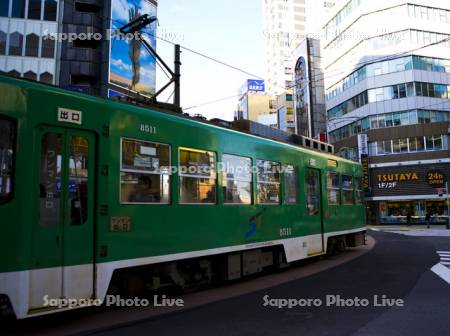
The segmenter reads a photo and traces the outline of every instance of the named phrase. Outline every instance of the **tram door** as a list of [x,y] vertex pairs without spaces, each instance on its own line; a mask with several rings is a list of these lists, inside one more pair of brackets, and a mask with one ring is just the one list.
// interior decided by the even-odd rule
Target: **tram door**
[[320,170],[307,168],[305,172],[306,202],[306,212],[309,228],[311,233],[308,237],[307,246],[307,251],[308,255],[320,254],[320,253],[324,252],[323,226],[321,180],[321,174]]
[[44,127],[40,127],[37,133],[36,146],[35,179],[36,183],[34,200],[36,207],[34,228],[32,238],[33,243],[32,250],[33,270],[30,275],[29,309],[37,309],[45,307],[47,300],[63,298],[70,299],[87,299],[93,297],[94,271],[94,210],[95,138],[92,134],[82,131]]

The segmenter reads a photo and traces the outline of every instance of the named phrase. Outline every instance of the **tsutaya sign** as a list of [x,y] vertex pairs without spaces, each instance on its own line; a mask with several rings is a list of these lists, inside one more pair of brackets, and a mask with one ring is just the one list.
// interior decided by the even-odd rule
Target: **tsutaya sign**
[[384,174],[380,174],[376,175],[376,178],[378,183],[378,187],[381,189],[389,189],[397,187],[397,186],[399,182],[408,181],[418,181],[419,179],[418,174],[413,172],[408,172],[410,173],[398,173]]

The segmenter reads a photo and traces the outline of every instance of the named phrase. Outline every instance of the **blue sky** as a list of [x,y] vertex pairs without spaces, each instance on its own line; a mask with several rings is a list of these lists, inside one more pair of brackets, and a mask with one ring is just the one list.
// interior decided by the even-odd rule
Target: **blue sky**
[[[158,0],[158,16],[159,20],[158,35],[169,40],[218,59],[243,69],[253,74],[264,77],[264,64],[263,33],[261,7],[261,0],[230,0],[226,1],[196,0]],[[249,76],[205,59],[184,50],[182,54],[181,83],[181,101],[184,108],[226,97],[237,95],[239,88]],[[231,120],[237,101],[237,97],[223,102],[186,110],[192,114],[199,113],[209,118],[217,117]],[[171,67],[173,63],[173,46],[159,40],[157,40],[157,50]],[[157,68],[157,88],[166,83],[166,78]],[[164,101],[170,95],[171,90],[166,94],[158,99]]]

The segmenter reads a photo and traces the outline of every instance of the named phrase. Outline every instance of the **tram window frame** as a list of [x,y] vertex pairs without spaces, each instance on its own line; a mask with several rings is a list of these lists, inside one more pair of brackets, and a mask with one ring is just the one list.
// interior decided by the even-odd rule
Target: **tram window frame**
[[[10,187],[10,191],[3,196],[0,193],[0,206],[9,202],[14,198],[15,194],[15,178],[16,166],[17,144],[17,140],[18,124],[16,119],[1,115],[0,116],[0,122],[4,122],[9,123],[9,125],[12,129],[12,137],[8,140],[10,140],[10,145],[12,152],[11,163],[11,167],[10,180],[11,178]],[[0,173],[1,175],[1,170]]]
[[[341,191],[341,174],[337,172],[331,171],[327,172],[326,176],[327,182],[327,195],[328,205],[332,205],[336,206],[337,205],[341,205],[342,200]],[[337,192],[337,201],[335,202],[331,202],[330,193],[331,191],[336,192]],[[334,174],[337,179],[338,184],[337,186],[333,185],[333,183],[330,184],[330,176]],[[331,182],[333,181],[332,179]]]
[[[178,181],[179,183],[178,188],[178,192],[179,200],[178,201],[180,205],[218,205],[217,181],[218,183],[217,164],[217,158],[218,156],[216,152],[210,150],[206,150],[193,148],[183,147],[178,147]],[[183,181],[184,177],[185,179],[208,180],[213,180],[213,183],[208,186],[212,186],[214,201],[212,202],[205,202],[201,201],[195,202],[182,202],[182,193]],[[209,176],[195,174],[183,173],[181,167],[181,152],[183,151],[212,154],[213,160],[213,166],[208,169],[213,169]]]
[[[341,175],[341,188],[342,194],[341,198],[342,200],[342,205],[354,205],[355,203],[354,186],[354,179],[352,175],[342,174]],[[345,187],[344,182],[344,178],[346,177],[350,178],[351,186],[349,187]],[[351,197],[351,202],[347,202],[346,195],[350,195]]]
[[[298,170],[296,166],[292,164],[284,164],[283,163],[282,168],[284,175],[283,179],[284,185],[284,187],[283,204],[288,205],[295,205],[298,203],[299,193],[298,183],[299,181],[298,176],[299,178]],[[295,193],[295,200],[292,200],[288,197],[292,196],[289,191],[292,191],[291,187]],[[293,182],[287,179],[288,175],[293,175],[292,177],[295,183],[290,183],[288,182]],[[290,172],[287,171],[290,170]]]
[[[119,194],[120,204],[127,205],[170,205],[172,196],[171,192],[172,174],[170,169],[171,165],[172,146],[169,144],[139,139],[124,137],[120,138],[120,179]],[[123,165],[123,141],[131,141],[137,143],[145,144],[162,146],[166,146],[168,150],[168,165],[166,170],[162,170],[160,166],[158,169],[158,172],[152,172],[147,170],[124,168]],[[149,176],[156,175],[160,177],[160,183],[167,183],[167,199],[168,200],[164,201],[164,197],[165,191],[160,189],[160,193],[161,197],[160,201],[123,201],[122,196],[123,174],[131,174],[136,175],[138,179],[142,176]],[[164,182],[164,178],[168,178],[166,182]]]
[[[305,187],[306,205],[306,215],[311,216],[315,216],[320,214],[321,209],[323,206],[321,199],[322,194],[321,193],[321,174],[319,170],[310,168],[307,168],[304,176],[305,180],[305,184],[304,189]],[[311,189],[312,185],[310,183],[311,180],[309,178],[314,174],[314,189]],[[311,194],[314,192],[315,195]]]
[[[223,203],[225,205],[252,205],[254,201],[253,188],[254,181],[253,180],[253,176],[252,169],[253,161],[251,157],[248,157],[234,154],[224,153],[222,156],[221,166],[222,166],[221,172],[222,176],[222,181]],[[238,202],[228,201],[226,197],[227,187],[226,183],[230,181],[237,182],[243,184],[248,184],[249,188],[250,202]],[[227,172],[225,167],[226,163],[225,157],[228,157],[236,159],[245,160],[249,163],[249,170],[248,174],[250,179],[246,179],[241,176],[235,177],[237,176],[229,177],[225,176]]]
[[[257,172],[256,185],[256,203],[260,205],[281,205],[281,168],[282,166],[280,162],[268,160],[258,159],[256,161]],[[266,163],[273,164],[273,166],[278,166],[278,172],[272,172],[273,176],[274,177],[278,176],[278,182],[268,181],[265,179],[264,181],[260,179],[261,176],[259,168],[259,163]],[[266,198],[264,203],[260,201],[260,185],[268,185],[277,186],[278,201],[268,202]]]

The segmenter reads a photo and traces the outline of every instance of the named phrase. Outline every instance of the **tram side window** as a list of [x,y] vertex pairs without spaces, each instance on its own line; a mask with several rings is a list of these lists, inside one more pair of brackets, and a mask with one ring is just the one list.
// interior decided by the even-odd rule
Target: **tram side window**
[[340,203],[340,188],[339,179],[340,177],[338,173],[330,172],[328,173],[327,174],[327,186],[328,200],[328,204],[333,205],[339,205]]
[[122,139],[121,148],[122,155],[121,170],[121,203],[128,204],[154,204],[152,203],[167,204],[170,202],[170,145],[137,140],[127,139]]
[[298,181],[297,180],[297,173],[295,167],[292,165],[285,165],[283,166],[284,174],[284,184],[285,188],[284,195],[284,203],[287,204],[296,204],[297,202],[297,193],[298,195],[297,185]]
[[180,204],[216,204],[216,180],[217,176],[216,171],[216,156],[214,152],[192,149],[180,148],[179,153],[180,199]]
[[342,192],[343,204],[348,205],[354,204],[355,201],[354,196],[353,184],[353,180],[352,176],[346,175],[342,175]]
[[319,175],[317,171],[307,170],[305,175],[306,189],[306,203],[308,215],[315,215],[319,214],[320,206],[320,192],[319,187],[320,189]]
[[39,223],[41,226],[48,227],[59,225],[60,219],[61,197],[61,187],[62,181],[61,177],[62,167],[62,158],[63,140],[61,134],[49,132],[44,134],[41,141],[40,168],[40,180],[39,213]]
[[281,167],[280,163],[274,162],[273,161],[257,160],[257,186],[258,204],[280,204],[280,173]]
[[223,198],[225,204],[252,204],[252,160],[249,158],[239,156],[224,154],[222,158],[223,188]]
[[10,199],[13,195],[14,184],[13,175],[13,170],[15,154],[16,123],[12,121],[7,119],[2,119],[0,116],[0,202],[6,201]]
[[360,177],[356,177],[355,180],[355,203],[358,204],[362,204],[363,202],[362,178]]

